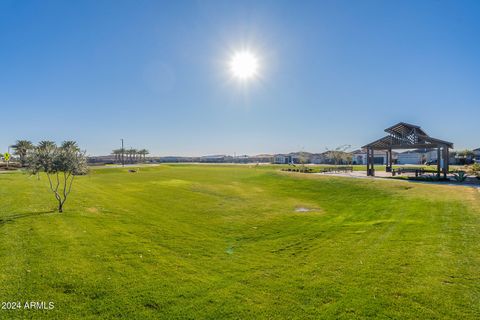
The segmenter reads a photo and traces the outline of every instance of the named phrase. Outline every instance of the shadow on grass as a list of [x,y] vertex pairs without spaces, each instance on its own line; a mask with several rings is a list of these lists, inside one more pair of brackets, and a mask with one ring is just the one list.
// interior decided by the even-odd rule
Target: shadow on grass
[[15,214],[3,217],[0,217],[0,227],[8,223],[14,222],[15,221],[19,219],[31,217],[41,216],[51,214],[56,212],[56,210],[48,210],[50,211],[45,211],[30,213],[23,213]]

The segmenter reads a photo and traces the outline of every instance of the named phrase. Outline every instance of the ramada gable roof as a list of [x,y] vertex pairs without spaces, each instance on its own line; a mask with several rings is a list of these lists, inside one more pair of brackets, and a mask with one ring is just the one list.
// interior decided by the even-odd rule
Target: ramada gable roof
[[449,148],[453,148],[453,143],[428,136],[425,131],[418,126],[402,122],[399,123],[384,130],[389,134],[389,135],[363,146],[362,148],[368,148],[385,150],[392,149],[404,149],[427,148],[433,148],[445,146]]
[[400,135],[408,133],[414,129],[419,133],[423,135],[427,135],[427,133],[426,132],[422,130],[420,126],[410,124],[403,122],[399,122],[399,123],[384,130],[385,132],[393,134],[400,134]]

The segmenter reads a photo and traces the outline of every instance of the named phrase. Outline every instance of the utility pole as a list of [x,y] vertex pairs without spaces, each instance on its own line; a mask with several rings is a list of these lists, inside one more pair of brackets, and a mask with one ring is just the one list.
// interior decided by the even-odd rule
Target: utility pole
[[126,166],[125,165],[124,158],[124,140],[122,137],[121,141],[122,145],[121,152],[122,150],[122,167]]

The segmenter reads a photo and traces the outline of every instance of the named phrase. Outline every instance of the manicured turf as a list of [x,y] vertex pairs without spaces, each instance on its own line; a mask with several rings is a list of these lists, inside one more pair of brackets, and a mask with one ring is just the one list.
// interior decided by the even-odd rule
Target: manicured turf
[[[158,167],[142,168],[136,173],[128,173],[126,169],[96,169],[89,176],[79,177],[63,214],[52,213],[55,203],[44,178],[40,180],[20,173],[0,174],[0,301],[51,301],[56,304],[54,310],[0,310],[0,319],[31,318],[84,319],[167,319],[171,318],[204,319],[268,319],[369,318],[421,319],[444,318],[455,319],[480,318],[480,192],[472,188],[437,186],[396,181],[338,178],[286,173],[270,168],[239,166],[163,165]],[[298,208],[312,209],[306,212],[296,212]]]

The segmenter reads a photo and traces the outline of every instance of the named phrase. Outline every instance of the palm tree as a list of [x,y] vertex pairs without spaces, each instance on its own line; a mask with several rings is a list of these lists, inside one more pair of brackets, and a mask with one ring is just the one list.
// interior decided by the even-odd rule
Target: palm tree
[[15,155],[19,156],[22,167],[26,165],[27,156],[28,154],[34,147],[31,141],[27,140],[17,140],[15,145],[12,146]]
[[129,156],[130,163],[134,163],[133,162],[135,159],[136,153],[137,155],[137,150],[132,148],[131,147],[128,151],[127,149],[127,153]]
[[39,149],[45,150],[48,149],[55,148],[56,146],[55,142],[51,141],[43,140],[44,141],[40,141],[37,147]]
[[119,149],[120,151],[120,160],[122,164],[123,166],[125,162],[125,158],[126,152],[125,148],[121,147],[123,148]]
[[150,154],[148,153],[150,152],[146,149],[142,149],[138,151],[139,155],[143,157],[143,162],[147,161],[146,160],[146,155]]
[[112,151],[112,153],[115,157],[115,161],[118,162],[122,161],[121,160],[121,156],[123,151],[122,149],[116,149]]
[[125,153],[126,161],[128,164],[131,160],[131,149],[127,149],[123,152]]
[[61,146],[61,148],[66,149],[68,149],[74,151],[80,151],[80,149],[76,141],[64,141]]

